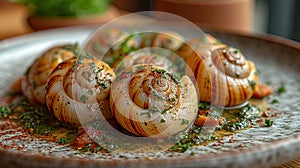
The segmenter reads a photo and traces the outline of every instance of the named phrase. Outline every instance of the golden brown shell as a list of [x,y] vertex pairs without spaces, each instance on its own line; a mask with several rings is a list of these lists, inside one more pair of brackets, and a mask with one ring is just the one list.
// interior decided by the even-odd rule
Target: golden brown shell
[[193,122],[197,115],[197,111],[198,101],[195,87],[188,76],[184,76],[180,79],[173,74],[160,67],[150,64],[140,64],[132,66],[121,73],[113,83],[110,98],[110,105],[116,119],[123,128],[132,133],[138,136],[153,137],[169,137],[187,129],[189,125]]
[[212,45],[208,44],[202,44],[193,49],[187,45],[183,47],[179,54],[183,57],[186,62],[188,66],[193,72],[197,81],[200,98],[201,101],[206,102],[210,102],[217,105],[224,106],[234,106],[239,105],[245,102],[250,99],[253,94],[255,85],[258,83],[258,76],[256,68],[253,62],[246,59],[243,55],[238,49],[228,46],[224,44],[216,44]]
[[45,97],[46,89],[45,91],[46,84],[48,77],[53,70],[55,69],[58,64],[62,62],[75,56],[74,51],[75,50],[77,46],[75,45],[58,45],[60,46],[56,46],[52,47],[45,52],[33,62],[33,63],[28,69],[22,82],[21,86],[23,95],[27,98],[30,103],[35,104],[39,103],[41,104],[45,104]]
[[84,123],[89,122],[109,113],[109,102],[108,97],[110,93],[111,84],[116,75],[109,66],[102,61],[91,57],[77,57],[65,61],[57,66],[57,68],[51,74],[47,83],[46,102],[48,109],[55,115],[57,119],[71,126],[79,126]]

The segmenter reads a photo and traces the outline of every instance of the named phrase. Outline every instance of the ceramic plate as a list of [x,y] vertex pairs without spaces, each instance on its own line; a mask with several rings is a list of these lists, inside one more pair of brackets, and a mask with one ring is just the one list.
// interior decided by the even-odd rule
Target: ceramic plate
[[[248,59],[253,60],[256,64],[263,82],[270,82],[275,89],[283,85],[286,87],[286,92],[282,94],[274,94],[265,101],[278,100],[278,103],[273,103],[272,107],[280,114],[274,118],[274,123],[272,127],[254,127],[236,134],[231,137],[222,139],[221,142],[214,142],[205,146],[196,146],[191,150],[184,153],[165,152],[151,153],[123,153],[101,154],[81,154],[69,147],[26,136],[22,136],[24,133],[16,128],[11,129],[0,132],[0,163],[1,167],[72,167],[76,166],[85,167],[96,167],[100,166],[107,167],[115,166],[124,167],[219,167],[247,167],[251,166],[260,167],[269,167],[277,165],[285,161],[300,157],[300,98],[299,94],[300,90],[300,44],[290,41],[282,39],[249,35],[242,35],[223,33],[211,33],[225,43],[240,49]],[[76,27],[74,28],[69,28],[49,30],[2,41],[0,43],[0,95],[5,94],[11,84],[21,75],[34,59],[38,55],[50,46],[54,44],[68,42],[77,42],[82,43],[96,27]],[[228,139],[233,137],[233,142]]]

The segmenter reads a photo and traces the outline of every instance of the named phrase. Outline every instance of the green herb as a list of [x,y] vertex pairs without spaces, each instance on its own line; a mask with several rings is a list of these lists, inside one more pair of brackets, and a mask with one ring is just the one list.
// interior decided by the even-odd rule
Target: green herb
[[28,7],[32,15],[37,16],[70,16],[83,17],[87,16],[101,13],[105,12],[108,8],[111,0],[41,0],[12,0],[10,1],[20,3]]
[[182,119],[181,125],[185,125],[189,124],[189,120],[185,119]]
[[217,127],[220,131],[222,129],[228,131],[233,131],[245,129],[251,125],[253,125],[257,122],[258,118],[259,109],[257,107],[250,104],[248,104],[248,105],[242,108],[233,110],[225,110],[223,114],[224,116],[224,124]]
[[191,142],[184,143],[178,142],[176,145],[171,148],[172,151],[183,152],[187,151],[189,148],[193,146],[193,143]]
[[8,106],[0,106],[0,118],[6,118],[11,115],[12,111],[10,107]]
[[59,124],[57,123],[58,125],[48,125],[49,121],[56,121],[54,116],[49,113],[46,108],[47,107],[36,105],[38,106],[34,106],[30,105],[25,101],[21,103],[22,107],[23,108],[25,112],[20,115],[19,116],[20,121],[25,127],[25,129],[32,129],[34,134],[35,133],[41,135],[48,135],[52,133],[58,127],[59,127]]
[[63,137],[56,141],[58,144],[66,144],[68,140],[68,138],[67,137]]
[[199,102],[198,107],[199,110],[206,110],[210,109],[210,103],[203,102]]
[[175,98],[169,98],[170,101],[173,102],[175,101]]
[[267,127],[271,127],[273,124],[273,120],[267,119],[265,119],[265,123]]
[[170,107],[165,109],[160,113],[162,114],[166,113],[166,112],[172,108],[173,107]]
[[179,87],[182,87],[180,83],[180,76],[181,75],[177,74],[166,73],[166,75],[167,75],[173,80],[175,84],[179,84]]
[[155,71],[160,74],[162,74],[166,73],[166,70],[162,69],[156,69]]
[[282,85],[277,89],[277,93],[281,94],[282,93],[286,92],[286,87],[283,85]]
[[169,149],[172,151],[180,152],[184,152],[186,151],[195,144],[199,144],[198,145],[207,141],[215,140],[219,138],[215,136],[214,136],[209,133],[209,130],[202,129],[202,127],[200,127],[192,126],[190,130],[187,132],[181,134],[179,138],[180,140],[174,146]]
[[165,119],[161,119],[160,122],[161,123],[165,123],[167,121]]
[[80,154],[88,152],[95,153],[102,152],[102,150],[105,154],[106,153],[110,152],[110,150],[104,147],[97,144],[89,144],[85,146],[81,149],[76,152],[79,154]]
[[278,103],[279,101],[277,99],[273,99],[271,103],[274,104],[274,103]]
[[105,79],[100,78],[99,77],[97,81],[100,86],[104,89],[106,89],[108,87],[106,82]]
[[255,88],[256,82],[252,80],[248,80],[249,83],[252,89],[254,89]]
[[241,53],[240,49],[235,49],[234,52],[236,54]]

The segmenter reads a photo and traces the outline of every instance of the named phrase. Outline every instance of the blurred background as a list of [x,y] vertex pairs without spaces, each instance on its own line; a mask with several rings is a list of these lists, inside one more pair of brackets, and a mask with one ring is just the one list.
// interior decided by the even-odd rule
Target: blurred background
[[[72,25],[89,24],[98,24],[104,23],[116,17],[132,12],[155,10],[168,12],[176,14],[186,18],[201,26],[221,30],[237,31],[255,33],[267,33],[283,37],[300,42],[300,0],[49,0],[13,0],[14,2],[7,0],[0,0],[0,40],[17,36],[45,29]],[[48,17],[48,21],[43,19]],[[59,17],[64,19],[59,21]],[[76,17],[77,20],[71,19]]]

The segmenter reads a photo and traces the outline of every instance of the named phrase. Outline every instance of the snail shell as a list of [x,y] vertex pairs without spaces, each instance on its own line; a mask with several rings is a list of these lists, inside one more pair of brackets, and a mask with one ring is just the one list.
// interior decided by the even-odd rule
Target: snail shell
[[210,102],[217,105],[226,106],[234,106],[239,105],[245,102],[251,98],[253,94],[255,85],[259,80],[256,68],[253,62],[246,59],[242,53],[238,49],[221,44],[217,44],[211,45],[204,44],[199,46],[193,50],[187,46],[179,53],[184,59],[189,67],[193,72],[197,81],[198,85],[198,89],[200,97],[200,101],[206,102]]
[[118,29],[109,29],[102,31],[98,32],[94,35],[92,37],[88,42],[85,47],[84,50],[94,56],[98,58],[103,58],[102,60],[107,63],[113,62],[112,57],[102,57],[106,54],[110,55],[113,54],[114,51],[119,50],[119,46],[115,45],[114,44],[124,40],[125,36],[126,38],[128,34],[125,32]]
[[21,85],[23,95],[27,98],[30,103],[35,104],[45,104],[45,99],[46,89],[45,91],[46,84],[48,77],[53,70],[55,69],[58,64],[64,61],[73,57],[74,57],[74,50],[76,49],[77,45],[58,45],[60,46],[55,46],[49,49],[45,52],[33,62],[33,63],[28,69],[25,75],[25,78],[22,80]]
[[102,116],[109,117],[110,113],[109,108],[109,102],[108,98],[110,93],[111,84],[116,75],[109,66],[100,60],[90,57],[77,57],[65,61],[57,66],[57,68],[50,75],[47,83],[46,102],[48,109],[55,115],[57,119],[71,126],[79,126],[84,123],[94,120]]
[[120,125],[128,131],[138,136],[163,138],[164,137],[169,137],[187,129],[190,124],[195,120],[197,113],[198,100],[195,86],[191,81],[189,77],[184,76],[180,79],[173,74],[160,67],[150,64],[140,64],[132,66],[121,73],[112,84],[112,88],[110,98],[110,103],[111,109],[116,119]]
[[112,66],[114,65],[132,52],[142,49],[147,48],[162,48],[169,51],[175,51],[179,49],[183,44],[184,40],[184,38],[177,33],[175,32],[139,32],[137,33],[127,35],[127,37],[119,39],[112,47],[111,45],[110,52],[105,53],[103,61],[104,60],[105,62],[107,59],[107,63]]
[[117,71],[115,72],[119,72],[133,65],[142,64],[153,64],[172,72],[176,72],[177,71],[176,67],[170,59],[171,59],[172,53],[167,50],[159,48],[146,48],[132,52],[121,60],[116,62],[111,66]]

